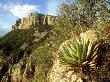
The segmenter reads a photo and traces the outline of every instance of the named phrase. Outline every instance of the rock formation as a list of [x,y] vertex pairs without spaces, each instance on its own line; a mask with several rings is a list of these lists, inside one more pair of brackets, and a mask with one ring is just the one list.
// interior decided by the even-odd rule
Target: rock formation
[[23,29],[31,27],[36,27],[40,25],[54,25],[54,24],[57,19],[57,17],[55,16],[46,15],[42,14],[35,13],[31,13],[27,18],[19,19],[17,20],[15,25],[12,26],[12,29]]

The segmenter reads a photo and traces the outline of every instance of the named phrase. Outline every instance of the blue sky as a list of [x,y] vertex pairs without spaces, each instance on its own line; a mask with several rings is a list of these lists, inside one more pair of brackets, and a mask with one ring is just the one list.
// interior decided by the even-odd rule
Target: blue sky
[[10,31],[11,29],[11,27],[14,23],[15,25],[16,20],[19,18],[23,18],[27,16],[28,16],[28,14],[32,12],[36,12],[46,14],[53,15],[57,15],[58,7],[58,6],[62,1],[66,1],[64,0],[0,0],[0,35],[2,35]]

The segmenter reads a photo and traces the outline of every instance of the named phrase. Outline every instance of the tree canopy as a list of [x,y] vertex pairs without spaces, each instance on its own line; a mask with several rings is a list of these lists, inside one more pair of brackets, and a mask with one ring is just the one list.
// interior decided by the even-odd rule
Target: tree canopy
[[70,25],[70,27],[78,24],[82,25],[86,25],[84,26],[91,28],[89,27],[93,27],[91,26],[100,22],[104,22],[109,21],[110,15],[110,4],[109,0],[70,0],[68,1],[66,2],[68,3],[62,3],[60,7],[59,16],[61,20],[59,21],[63,22],[61,24],[66,27],[67,26],[69,27]]

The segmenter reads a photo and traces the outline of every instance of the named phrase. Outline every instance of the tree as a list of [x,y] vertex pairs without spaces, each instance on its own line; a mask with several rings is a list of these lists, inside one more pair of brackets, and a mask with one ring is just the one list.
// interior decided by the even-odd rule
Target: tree
[[72,1],[71,3],[65,3],[61,4],[60,9],[60,13],[59,15],[61,23],[62,21],[61,25],[62,23],[64,27],[74,27],[72,26],[80,24],[82,27],[83,25],[90,28],[91,26],[92,28],[92,25],[96,24],[102,21],[108,20],[108,19],[110,15],[109,12],[110,14],[110,9],[109,7],[110,3],[104,0],[74,0],[76,1]]

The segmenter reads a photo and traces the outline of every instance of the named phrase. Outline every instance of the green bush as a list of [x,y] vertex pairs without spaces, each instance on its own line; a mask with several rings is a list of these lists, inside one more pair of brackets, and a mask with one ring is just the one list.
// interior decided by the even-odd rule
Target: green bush
[[95,61],[97,57],[97,53],[98,47],[99,44],[95,44],[94,42],[94,44],[89,41],[81,40],[79,39],[74,42],[71,42],[70,44],[70,42],[66,44],[66,42],[64,46],[63,43],[59,49],[59,58],[62,64],[68,64],[73,65],[79,67],[81,67],[83,70],[84,67],[89,65],[89,67],[94,68],[95,64]]

